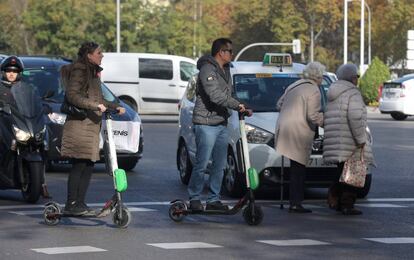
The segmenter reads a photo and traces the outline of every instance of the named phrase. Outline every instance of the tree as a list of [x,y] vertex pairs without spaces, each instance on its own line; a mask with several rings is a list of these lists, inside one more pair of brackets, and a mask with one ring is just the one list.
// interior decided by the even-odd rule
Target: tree
[[371,65],[360,80],[360,87],[364,101],[367,104],[371,103],[376,101],[378,94],[378,89],[381,84],[385,81],[390,80],[390,75],[389,68],[376,56],[372,61]]

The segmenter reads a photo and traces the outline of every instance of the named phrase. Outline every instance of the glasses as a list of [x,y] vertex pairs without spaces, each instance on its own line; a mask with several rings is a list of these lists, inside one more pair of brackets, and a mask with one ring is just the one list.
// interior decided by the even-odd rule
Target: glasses
[[227,52],[226,51],[230,53],[231,54],[233,54],[233,50],[231,49],[222,49],[223,52]]
[[19,73],[19,71],[14,69],[6,69],[5,72],[8,73],[12,72],[15,73]]

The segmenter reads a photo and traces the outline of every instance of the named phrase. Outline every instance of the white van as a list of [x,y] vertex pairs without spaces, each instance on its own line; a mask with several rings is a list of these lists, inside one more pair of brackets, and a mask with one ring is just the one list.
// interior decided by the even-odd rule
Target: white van
[[178,104],[184,93],[186,87],[191,76],[197,72],[195,60],[188,58],[179,56],[160,54],[138,53],[104,53],[104,57],[102,63],[103,70],[101,74],[102,79],[112,92],[136,111],[142,114],[178,114]]

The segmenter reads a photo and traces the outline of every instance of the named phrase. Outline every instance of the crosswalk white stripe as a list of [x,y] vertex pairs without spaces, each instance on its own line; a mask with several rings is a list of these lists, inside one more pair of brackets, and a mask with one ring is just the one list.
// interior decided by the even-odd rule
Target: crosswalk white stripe
[[44,248],[30,249],[38,253],[42,253],[50,255],[57,254],[62,254],[79,253],[98,252],[102,252],[107,251],[107,250],[90,246],[73,246],[69,247],[56,247]]
[[201,242],[183,242],[179,243],[158,243],[146,244],[148,245],[161,248],[164,249],[193,249],[212,248],[220,248],[223,246],[218,245]]
[[7,213],[14,214],[23,216],[30,215],[38,215],[43,214],[43,211],[41,210],[33,210],[29,211],[30,210],[26,211],[10,211]]
[[[374,202],[414,202],[414,198],[372,198],[368,199],[364,199],[358,200],[358,204],[362,204]],[[170,201],[149,201],[145,202],[124,202],[128,206],[145,206],[170,205]],[[8,205],[0,206],[0,210],[17,209],[27,209],[44,208],[44,205],[40,204],[36,205],[30,205],[18,204],[16,205]],[[260,200],[256,200],[257,203],[264,204],[278,204],[280,201]],[[325,203],[327,199],[321,199],[319,200],[306,200],[305,203]],[[94,207],[102,207],[105,203],[88,203],[89,206]],[[224,203],[234,204],[238,202],[235,200],[225,200]],[[61,203],[62,207],[65,203]],[[288,203],[285,200],[284,203]]]
[[305,246],[324,245],[331,245],[331,243],[324,242],[316,240],[308,239],[295,239],[291,240],[256,240],[256,242],[272,245],[277,246]]
[[390,237],[388,238],[363,238],[363,239],[375,242],[389,244],[414,244],[414,237]]
[[[39,215],[43,214],[43,210],[27,210],[25,211],[10,211],[7,213],[14,214],[23,216],[34,215]],[[139,207],[130,207],[128,208],[130,212],[147,212],[158,211],[155,209],[145,208]]]
[[378,208],[407,208],[407,206],[398,205],[394,204],[384,203],[365,203],[363,204],[359,203],[354,205],[361,207]]
[[155,209],[146,208],[138,207],[128,207],[128,210],[131,212],[147,212],[158,211]]

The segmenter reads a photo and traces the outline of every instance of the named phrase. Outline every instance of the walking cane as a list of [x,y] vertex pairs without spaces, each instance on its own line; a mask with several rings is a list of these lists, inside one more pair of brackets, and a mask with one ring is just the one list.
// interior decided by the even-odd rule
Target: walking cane
[[280,185],[281,185],[280,188],[280,209],[283,209],[284,208],[283,201],[283,192],[284,194],[283,188],[284,184],[283,186],[284,178],[284,157],[282,154],[281,161],[281,168]]

